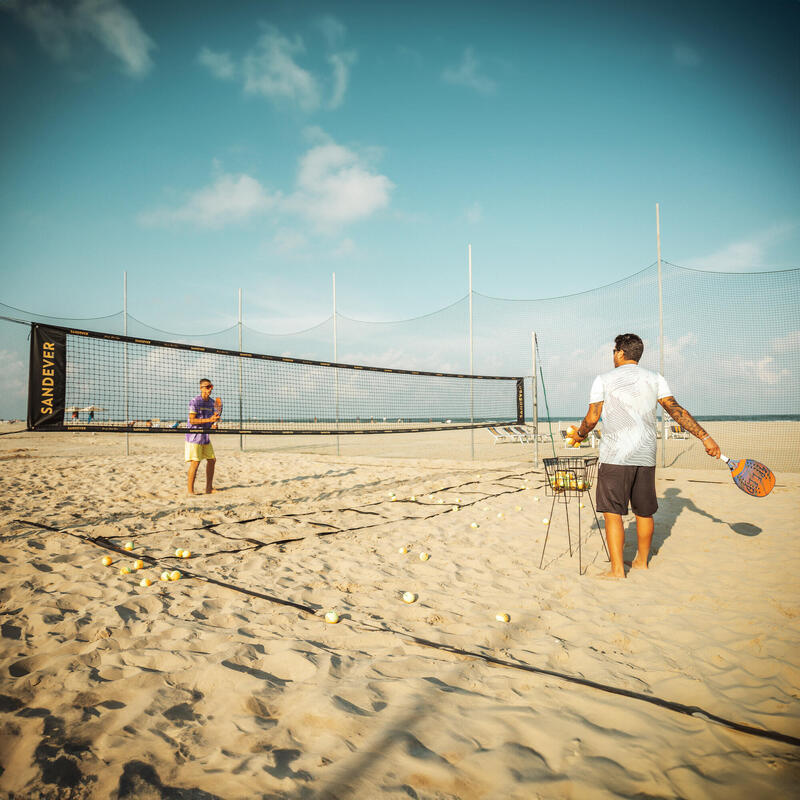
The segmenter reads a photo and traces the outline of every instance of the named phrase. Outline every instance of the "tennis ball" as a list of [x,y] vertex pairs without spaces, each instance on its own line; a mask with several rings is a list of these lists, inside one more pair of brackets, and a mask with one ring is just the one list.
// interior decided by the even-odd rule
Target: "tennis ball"
[[412,495],[410,498],[411,501],[416,501],[416,496]]
[[584,503],[579,503],[579,508],[583,508],[585,507]]
[[179,580],[182,576],[179,570],[174,570],[173,571],[169,573],[169,580],[171,581],[175,581]]
[[183,554],[183,549],[176,549],[175,552],[175,556],[180,558]]
[[397,499],[397,497],[393,495],[390,497],[390,501],[393,502],[395,502]]
[[126,551],[130,551],[134,549],[134,545],[133,542],[129,541],[124,544],[124,548]]
[[542,521],[543,524],[549,524],[549,518],[543,518]]
[[119,571],[120,575],[126,575],[130,573],[130,569],[126,566],[122,566]]
[[421,552],[419,555],[420,560],[425,561],[429,560],[430,556],[430,554],[426,552]]
[[453,507],[452,505],[452,511],[458,511],[460,507],[458,505],[454,505]]
[[190,558],[192,554],[190,550],[183,550],[182,553],[181,558]]
[[444,500],[442,499],[438,499],[437,503],[440,504],[444,504]]
[[410,592],[404,592],[402,598],[405,603],[410,604],[415,603],[418,598],[417,594]]
[[144,566],[144,562],[141,560],[135,560],[133,564],[133,569],[136,570],[142,569]]
[[144,587],[148,587],[152,584],[152,580],[148,577],[144,577],[140,582],[140,586]]
[[456,504],[460,504],[461,503],[461,499],[460,498],[456,498],[455,501]]
[[160,580],[165,582],[170,580],[170,572],[168,571],[163,571],[160,576]]
[[477,529],[479,526],[477,522],[472,522],[470,525],[471,528]]
[[506,613],[498,613],[496,616],[496,621],[506,623],[510,622],[510,615]]
[[522,507],[518,505],[514,507],[514,509],[516,512],[520,512],[522,509]]
[[566,445],[569,446],[574,446],[575,442],[575,440],[571,437],[567,437],[565,440]]
[[331,610],[325,613],[325,621],[330,624],[334,624],[338,623],[340,618],[336,611]]
[[398,551],[401,554],[405,554],[408,552],[408,548],[405,546],[401,546]]
[[104,566],[108,566],[112,564],[112,558],[107,555],[102,558],[101,562]]
[[577,430],[574,425],[570,425],[567,429],[567,433],[569,434],[573,434],[577,432]]
[[504,517],[504,516],[503,512],[498,512],[497,514],[497,518],[499,519],[503,519]]

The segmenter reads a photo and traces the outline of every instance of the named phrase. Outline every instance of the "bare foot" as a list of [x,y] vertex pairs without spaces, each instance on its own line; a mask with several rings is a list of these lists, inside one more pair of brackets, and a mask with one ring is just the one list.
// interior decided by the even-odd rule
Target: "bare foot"
[[599,577],[603,579],[624,579],[625,577],[624,571],[620,574],[621,573],[616,573],[612,571],[607,572],[602,574]]
[[206,492],[204,493],[209,494],[216,493],[218,490],[211,488],[213,489],[206,489]]
[[638,554],[634,559],[631,564],[631,569],[648,569],[647,558],[641,558]]

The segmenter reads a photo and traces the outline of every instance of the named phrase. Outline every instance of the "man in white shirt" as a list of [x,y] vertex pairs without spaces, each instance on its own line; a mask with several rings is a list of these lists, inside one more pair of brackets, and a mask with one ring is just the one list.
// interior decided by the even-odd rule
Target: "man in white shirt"
[[718,458],[721,449],[688,412],[677,403],[663,376],[637,366],[644,348],[641,338],[635,334],[623,334],[616,337],[613,358],[615,369],[596,378],[591,388],[589,410],[573,438],[581,442],[596,425],[602,414],[604,423],[600,445],[597,490],[597,510],[603,512],[612,569],[602,577],[625,578],[623,557],[624,539],[623,515],[628,513],[628,502],[636,518],[638,551],[631,568],[646,569],[654,527],[653,516],[658,507],[655,488],[657,404],[661,405],[679,425],[702,441],[708,455]]

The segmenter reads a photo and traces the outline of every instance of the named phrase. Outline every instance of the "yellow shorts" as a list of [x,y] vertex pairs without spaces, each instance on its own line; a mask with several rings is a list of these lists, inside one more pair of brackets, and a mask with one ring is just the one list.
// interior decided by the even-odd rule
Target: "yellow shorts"
[[201,461],[205,459],[210,460],[215,459],[214,451],[211,444],[200,444],[185,442],[185,462],[196,461]]

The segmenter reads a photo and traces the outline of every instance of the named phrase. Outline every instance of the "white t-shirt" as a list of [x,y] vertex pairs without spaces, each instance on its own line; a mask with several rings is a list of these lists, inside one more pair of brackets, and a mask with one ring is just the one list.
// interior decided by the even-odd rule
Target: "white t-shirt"
[[672,395],[664,376],[644,369],[634,364],[626,364],[600,375],[593,382],[590,393],[590,403],[603,402],[602,416],[603,424],[599,450],[600,463],[641,466],[656,466],[657,400]]

